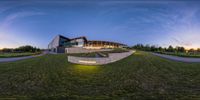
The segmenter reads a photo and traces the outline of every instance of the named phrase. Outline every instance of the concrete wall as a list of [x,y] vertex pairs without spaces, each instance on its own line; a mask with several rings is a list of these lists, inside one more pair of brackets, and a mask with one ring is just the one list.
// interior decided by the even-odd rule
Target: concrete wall
[[[48,48],[51,52],[60,53],[64,53],[65,50],[62,50],[62,48],[58,47],[59,45],[60,36],[59,35],[57,36],[49,43]],[[62,51],[64,52],[61,52]]]
[[109,57],[96,58],[86,57],[80,57],[68,56],[68,61],[72,63],[87,65],[101,65],[110,63],[115,62],[122,59],[127,57],[131,55],[131,54],[135,52],[136,51],[128,51],[130,52],[120,53],[113,53],[109,54]]
[[80,47],[76,47],[72,48],[65,48],[65,53],[88,53],[93,52],[106,51],[110,51],[113,49],[87,49]]
[[50,43],[49,42],[48,49],[53,49],[58,47],[59,45],[59,38],[60,40],[59,36],[60,35],[56,36]]

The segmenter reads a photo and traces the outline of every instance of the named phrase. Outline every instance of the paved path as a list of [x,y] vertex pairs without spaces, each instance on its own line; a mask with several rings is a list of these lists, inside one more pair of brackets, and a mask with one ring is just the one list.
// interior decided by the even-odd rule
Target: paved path
[[42,54],[33,56],[29,56],[21,57],[7,58],[0,58],[0,63],[5,62],[12,62],[16,61],[21,60],[32,58],[40,56],[42,56],[48,53],[49,52],[43,52]]
[[200,58],[192,58],[180,57],[169,55],[160,54],[156,53],[151,53],[154,55],[164,58],[171,60],[183,62],[193,63],[194,62],[200,62]]

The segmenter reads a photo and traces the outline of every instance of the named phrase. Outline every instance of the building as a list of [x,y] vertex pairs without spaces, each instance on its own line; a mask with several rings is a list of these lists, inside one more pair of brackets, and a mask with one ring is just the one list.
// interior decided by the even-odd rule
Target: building
[[103,41],[91,40],[87,40],[87,38],[85,37],[79,37],[70,39],[70,38],[65,37],[61,35],[56,36],[50,43],[49,42],[48,49],[51,51],[57,53],[63,53],[65,52],[65,48],[77,47],[81,48],[92,49],[96,49],[111,48],[122,48],[127,46],[127,45],[115,42]]

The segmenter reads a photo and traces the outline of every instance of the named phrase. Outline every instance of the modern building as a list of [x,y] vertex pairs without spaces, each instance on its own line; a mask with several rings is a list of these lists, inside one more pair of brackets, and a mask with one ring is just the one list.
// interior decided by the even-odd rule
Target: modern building
[[120,48],[127,47],[127,45],[115,42],[103,41],[91,40],[87,40],[87,38],[85,37],[79,37],[70,39],[70,38],[65,37],[61,35],[56,36],[50,43],[49,42],[48,49],[51,51],[57,53],[63,53],[65,52],[65,48],[77,47],[81,48],[92,49],[96,49],[111,48]]

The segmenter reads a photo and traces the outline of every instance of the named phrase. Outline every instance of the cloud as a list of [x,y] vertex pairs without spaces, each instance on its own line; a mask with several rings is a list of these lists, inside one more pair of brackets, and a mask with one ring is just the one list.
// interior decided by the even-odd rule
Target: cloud
[[192,46],[192,43],[188,41],[181,40],[176,38],[172,38],[173,42],[180,46]]
[[11,8],[13,7],[0,7],[0,14],[10,9]]
[[24,6],[30,4],[31,4],[31,2],[27,2],[13,1],[8,1],[10,0],[3,1],[1,0],[0,3],[0,14],[5,12],[9,10],[13,10],[18,9],[22,6]]
[[16,41],[16,36],[13,36],[13,35],[0,32],[0,49],[3,48],[12,48],[16,47],[20,45],[20,43]]
[[165,0],[131,0],[133,1],[129,0],[120,0],[122,1],[118,0],[112,0],[108,1],[103,1],[99,2],[99,5],[106,5],[104,6],[108,5],[123,4],[127,4],[125,5],[130,4],[163,4],[174,3],[178,3],[183,2],[185,1],[179,1],[167,0],[169,1]]
[[0,43],[5,42],[2,40],[7,40],[11,38],[13,38],[13,36],[12,35],[1,32],[0,33],[0,41],[1,39]]
[[10,25],[16,20],[21,18],[28,17],[36,15],[44,15],[44,13],[40,12],[26,11],[22,12],[19,12],[13,13],[9,15],[4,19],[0,25],[1,28],[4,28]]
[[[4,36],[1,32],[0,34],[0,40],[2,40],[4,39]],[[1,42],[2,41],[0,41],[0,42]]]
[[[200,47],[200,40],[199,42],[200,34],[200,24],[199,19],[198,21],[200,11],[199,7],[189,7],[185,6],[177,8],[179,7],[173,8],[175,7],[169,7],[169,8],[159,12],[159,11],[147,16],[144,16],[140,17],[139,21],[142,23],[149,23],[152,25],[148,27],[150,27],[153,28],[149,31],[151,32],[154,30],[159,30],[155,33],[159,33],[159,37],[154,38],[157,39],[155,40],[160,39],[160,42],[164,42],[170,45],[170,44],[175,46],[176,45],[183,46],[187,48],[195,48]],[[152,27],[154,24],[156,27],[157,28]]]
[[17,20],[21,18],[34,16],[37,15],[42,15],[46,14],[42,12],[26,11],[22,11],[24,12],[19,12],[13,13],[7,16],[6,16],[2,22],[1,24],[0,22],[0,48],[9,47],[16,47],[22,44],[17,40],[19,37],[20,36],[16,36],[8,31],[9,30],[9,26]]

